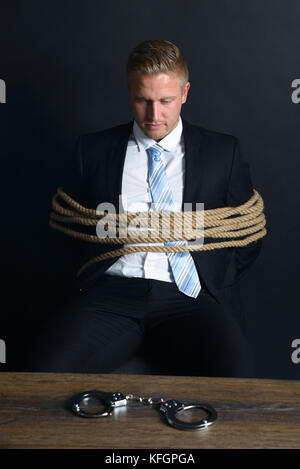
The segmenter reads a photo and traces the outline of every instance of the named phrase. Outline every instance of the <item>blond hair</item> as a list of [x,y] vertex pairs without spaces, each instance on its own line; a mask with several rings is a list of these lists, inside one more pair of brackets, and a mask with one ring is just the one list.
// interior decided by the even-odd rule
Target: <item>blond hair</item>
[[129,56],[126,68],[127,80],[128,81],[130,74],[134,72],[142,74],[147,74],[154,75],[152,74],[175,72],[179,77],[183,89],[189,78],[187,63],[178,47],[169,41],[165,40],[147,40],[136,46],[132,51]]

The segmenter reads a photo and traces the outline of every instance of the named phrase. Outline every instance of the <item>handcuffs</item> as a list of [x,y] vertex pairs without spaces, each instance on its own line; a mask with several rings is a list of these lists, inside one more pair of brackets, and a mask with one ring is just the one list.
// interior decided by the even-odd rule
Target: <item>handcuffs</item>
[[[116,408],[123,406],[127,406],[128,401],[137,401],[145,405],[157,407],[164,414],[168,424],[178,429],[185,430],[202,430],[206,429],[211,425],[215,423],[217,419],[217,413],[215,409],[208,404],[194,402],[185,404],[175,399],[166,400],[162,398],[145,397],[132,394],[126,395],[120,392],[107,392],[95,390],[78,393],[71,399],[70,403],[71,409],[77,416],[90,418],[105,417],[111,415]],[[205,410],[209,416],[198,421],[189,422],[179,419],[177,413],[193,408],[197,408]],[[105,408],[93,411],[86,411],[83,407],[87,408],[91,399],[95,400]]]

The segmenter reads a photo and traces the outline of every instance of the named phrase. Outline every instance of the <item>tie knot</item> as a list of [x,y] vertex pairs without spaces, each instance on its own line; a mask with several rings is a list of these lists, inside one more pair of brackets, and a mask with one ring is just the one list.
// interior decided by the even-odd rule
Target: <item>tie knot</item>
[[150,155],[151,156],[153,157],[155,161],[159,161],[160,157],[162,153],[162,151],[158,148],[153,146],[153,147],[148,148],[147,150]]

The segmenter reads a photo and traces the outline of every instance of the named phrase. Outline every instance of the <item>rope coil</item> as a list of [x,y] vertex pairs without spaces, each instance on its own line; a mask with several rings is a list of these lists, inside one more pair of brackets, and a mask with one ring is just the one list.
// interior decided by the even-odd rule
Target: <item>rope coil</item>
[[[149,243],[161,243],[173,241],[191,240],[194,244],[172,246],[156,245],[130,246],[109,251],[92,259],[81,267],[77,274],[77,277],[92,264],[111,257],[117,257],[127,254],[138,252],[162,252],[203,251],[224,248],[245,246],[267,235],[263,199],[254,188],[252,197],[242,205],[235,207],[227,207],[198,211],[171,212],[161,211],[112,213],[86,208],[73,199],[59,187],[52,199],[53,212],[50,213],[49,225],[54,229],[74,238],[94,243],[114,244]],[[66,224],[96,227],[96,236],[64,226]],[[210,242],[204,245],[204,240],[208,238],[230,239],[228,241]],[[105,236],[99,236],[100,227]],[[136,230],[131,226],[133,221],[134,223]],[[180,228],[184,226],[184,234]],[[62,201],[66,206],[62,206]]]

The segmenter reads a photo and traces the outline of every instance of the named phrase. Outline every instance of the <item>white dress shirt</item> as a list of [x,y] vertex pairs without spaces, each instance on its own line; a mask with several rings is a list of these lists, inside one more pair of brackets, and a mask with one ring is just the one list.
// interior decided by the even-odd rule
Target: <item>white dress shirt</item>
[[[135,121],[134,123],[131,135],[128,142],[123,171],[121,197],[124,210],[129,212],[148,211],[154,211],[151,207],[152,199],[150,189],[148,182],[148,174],[149,156],[146,150],[153,145],[159,145],[163,150],[162,158],[173,197],[176,211],[181,211],[183,194],[185,166],[184,151],[184,144],[182,132],[182,121],[180,116],[178,124],[170,133],[157,143],[152,139],[145,135]],[[106,270],[105,274],[130,277],[136,277],[151,278],[171,282],[175,282],[166,252],[138,252],[123,255],[117,259],[115,263]],[[136,244],[124,244],[124,248],[137,245],[141,246],[151,244],[149,243],[140,243]],[[164,243],[150,243],[153,245],[164,245]]]

